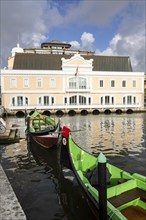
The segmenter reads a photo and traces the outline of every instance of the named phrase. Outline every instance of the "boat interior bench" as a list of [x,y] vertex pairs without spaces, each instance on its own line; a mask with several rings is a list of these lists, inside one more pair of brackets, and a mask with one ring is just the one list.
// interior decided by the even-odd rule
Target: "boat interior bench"
[[107,197],[109,202],[115,207],[119,207],[125,204],[135,200],[135,201],[139,199],[144,203],[146,204],[146,191],[142,189],[139,188],[138,180],[134,179],[130,179],[132,180],[128,180],[125,182],[109,188],[107,190]]
[[122,205],[138,198],[139,198],[144,202],[146,203],[146,191],[142,190],[138,188],[134,188],[134,189],[129,190],[120,194],[120,195],[112,197],[108,199],[109,202],[116,207],[118,207]]

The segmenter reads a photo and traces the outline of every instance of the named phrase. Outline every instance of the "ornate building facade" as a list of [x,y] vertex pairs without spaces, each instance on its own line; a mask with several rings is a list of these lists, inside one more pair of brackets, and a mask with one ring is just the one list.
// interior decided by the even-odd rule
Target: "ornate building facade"
[[78,112],[85,110],[88,112],[98,113],[98,112],[107,110],[112,111],[125,111],[129,109],[134,110],[142,110],[144,107],[144,72],[133,72],[129,56],[103,56],[95,55],[93,52],[72,50],[70,44],[66,44],[57,41],[53,41],[49,43],[43,43],[40,48],[28,48],[26,49],[20,48],[18,44],[17,47],[12,49],[12,55],[8,60],[8,64],[7,68],[1,70],[1,84],[2,88],[1,92],[2,96],[2,105],[7,109],[11,111],[17,111],[26,109],[31,110],[35,108],[52,112],[62,111],[67,113],[71,111]]

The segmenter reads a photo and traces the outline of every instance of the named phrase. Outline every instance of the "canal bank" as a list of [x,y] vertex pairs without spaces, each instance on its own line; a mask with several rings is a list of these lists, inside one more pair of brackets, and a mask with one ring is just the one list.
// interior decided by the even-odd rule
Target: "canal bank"
[[3,220],[26,220],[26,217],[24,211],[23,211],[21,206],[15,194],[7,177],[3,169],[3,168],[0,163],[0,196],[1,194],[0,203],[0,219]]

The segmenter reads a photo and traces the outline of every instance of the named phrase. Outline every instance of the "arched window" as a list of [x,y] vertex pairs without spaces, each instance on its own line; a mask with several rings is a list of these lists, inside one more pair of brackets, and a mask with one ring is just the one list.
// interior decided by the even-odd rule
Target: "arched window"
[[28,97],[22,96],[16,96],[11,98],[11,102],[12,106],[23,106],[28,105]]
[[127,95],[129,96],[124,96],[123,99],[123,104],[136,104],[136,97],[135,96]]
[[73,96],[69,98],[69,104],[77,104],[77,96]]

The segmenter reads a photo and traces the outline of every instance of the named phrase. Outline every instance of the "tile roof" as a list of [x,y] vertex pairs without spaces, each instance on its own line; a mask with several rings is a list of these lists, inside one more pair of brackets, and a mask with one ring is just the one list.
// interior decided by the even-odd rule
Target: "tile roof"
[[[22,53],[16,53],[14,63],[13,69],[33,70],[61,70],[62,68],[62,63],[61,58],[63,57],[67,59],[71,58],[72,55],[52,54],[40,54]],[[93,71],[114,71],[131,72],[132,70],[131,63],[129,57],[123,56],[107,56],[89,55],[80,55],[86,59],[93,59]]]

